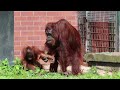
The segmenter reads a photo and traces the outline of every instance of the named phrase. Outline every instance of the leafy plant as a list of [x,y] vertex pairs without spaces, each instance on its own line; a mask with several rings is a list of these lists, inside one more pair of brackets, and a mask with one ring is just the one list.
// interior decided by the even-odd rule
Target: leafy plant
[[98,74],[97,70],[98,69],[94,66],[93,65],[89,71],[89,73],[96,74]]
[[24,70],[19,58],[17,58],[14,60],[14,64],[13,65],[9,65],[9,61],[8,59],[2,60],[0,60],[0,78],[9,79],[15,79],[13,78],[18,79],[120,79],[120,73],[119,71],[115,72],[114,71],[112,75],[108,75],[107,73],[103,76],[99,75],[97,71],[97,68],[94,66],[92,66],[90,70],[88,72],[81,75],[81,74],[76,76],[74,75],[70,75],[66,76],[59,73],[53,73],[46,71],[43,69],[41,69],[37,67],[36,68],[34,71],[30,70],[26,71],[27,70]]

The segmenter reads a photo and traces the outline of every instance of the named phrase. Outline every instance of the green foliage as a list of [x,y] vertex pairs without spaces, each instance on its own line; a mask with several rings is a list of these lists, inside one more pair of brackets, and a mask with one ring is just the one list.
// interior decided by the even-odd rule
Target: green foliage
[[92,66],[90,70],[89,69],[89,73],[95,74],[99,75],[98,74],[97,70],[95,66]]
[[95,66],[91,67],[91,68],[88,72],[81,75],[76,75],[78,76],[72,75],[70,75],[66,76],[62,74],[58,73],[51,73],[42,69],[40,69],[37,67],[35,71],[29,70],[25,71],[27,70],[24,70],[22,65],[21,64],[20,59],[16,58],[14,61],[14,65],[9,65],[8,59],[2,60],[0,60],[0,79],[120,79],[120,72],[116,71],[118,72],[113,72],[113,74],[112,75],[108,75],[106,71],[106,74],[103,76],[99,75],[97,71],[97,68]]

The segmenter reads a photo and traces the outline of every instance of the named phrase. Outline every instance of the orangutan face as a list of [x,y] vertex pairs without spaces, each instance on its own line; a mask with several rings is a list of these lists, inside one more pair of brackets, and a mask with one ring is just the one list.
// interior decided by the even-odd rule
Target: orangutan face
[[46,27],[45,31],[47,39],[46,40],[46,44],[48,44],[50,46],[54,46],[56,42],[54,32],[55,32],[54,28],[54,24],[48,24]]
[[25,59],[28,61],[30,61],[34,59],[34,53],[32,49],[33,48],[28,47],[26,48],[26,52]]

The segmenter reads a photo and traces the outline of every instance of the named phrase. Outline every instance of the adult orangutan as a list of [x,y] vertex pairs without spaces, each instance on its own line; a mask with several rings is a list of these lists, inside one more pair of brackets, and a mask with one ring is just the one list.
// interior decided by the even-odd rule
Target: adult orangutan
[[49,55],[47,55],[42,51],[38,48],[34,46],[26,46],[28,47],[24,47],[22,51],[22,61],[21,61],[24,67],[24,69],[33,70],[35,70],[36,67],[40,67],[38,68],[43,69],[43,66],[40,64],[39,59],[41,59],[46,62],[49,60],[53,60],[53,58]]
[[80,35],[78,31],[66,20],[64,19],[62,19],[56,22],[53,22],[47,23],[45,30],[46,36],[47,37],[45,45],[46,49],[46,52],[47,50],[48,54],[56,56],[55,57],[55,62],[53,63],[51,63],[50,67],[50,71],[53,72],[57,72],[58,62],[60,65],[63,73],[66,74],[68,73],[66,67],[67,69],[67,66],[71,65],[72,67],[72,74],[76,75],[80,73],[81,73],[80,65],[83,63],[83,58],[82,45]]

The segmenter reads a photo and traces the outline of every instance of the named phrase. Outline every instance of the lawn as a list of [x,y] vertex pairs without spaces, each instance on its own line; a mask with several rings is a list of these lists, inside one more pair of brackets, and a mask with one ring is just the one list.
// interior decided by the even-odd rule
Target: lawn
[[28,71],[23,70],[23,68],[21,64],[19,59],[14,60],[14,65],[9,65],[9,63],[7,59],[3,60],[0,60],[0,79],[120,79],[120,72],[113,72],[112,75],[108,75],[107,71],[106,74],[103,76],[98,74],[97,70],[95,66],[93,67],[91,67],[91,68],[88,72],[81,75],[77,75],[77,76],[72,75],[66,76],[60,73],[51,73],[42,69],[41,70],[38,68],[37,67],[35,71],[30,70]]

